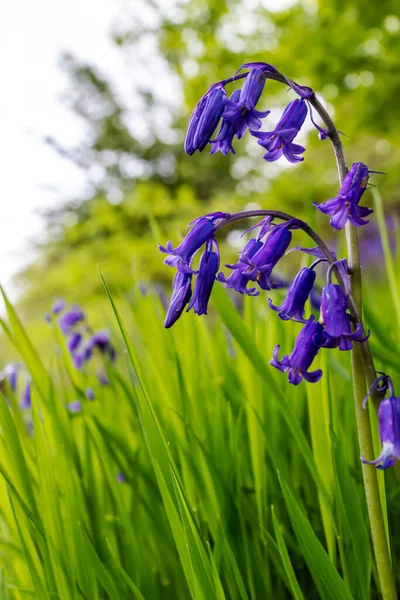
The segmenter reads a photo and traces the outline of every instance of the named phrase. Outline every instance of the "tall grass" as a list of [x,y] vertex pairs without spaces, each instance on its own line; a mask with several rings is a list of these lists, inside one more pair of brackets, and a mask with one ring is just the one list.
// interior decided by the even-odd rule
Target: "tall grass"
[[[71,415],[66,407],[87,385],[84,375],[75,371],[63,349],[47,369],[7,299],[8,321],[4,327],[30,373],[33,383],[32,411],[33,433],[29,431],[12,394],[0,402],[0,495],[0,550],[1,556],[0,599],[76,600],[161,599],[188,600],[284,598],[337,600],[378,598],[357,442],[348,353],[322,351],[317,359],[325,377],[316,385],[288,386],[284,376],[267,365],[276,342],[290,352],[298,327],[288,327],[266,307],[266,299],[246,298],[239,311],[222,287],[212,293],[212,314],[207,318],[185,316],[169,331],[163,329],[164,312],[157,294],[137,295],[128,306],[116,306],[109,295],[116,319],[115,336],[122,336],[127,351],[120,355],[118,369],[110,369],[110,386],[103,388],[94,401],[85,400],[82,413]],[[374,351],[380,368],[392,369],[399,365],[396,336],[389,328],[392,299],[385,295],[386,315],[377,311],[376,294],[367,299],[367,319],[373,327]],[[381,492],[387,503],[394,562],[399,548],[399,523],[397,512],[399,485],[393,472],[380,474]],[[54,323],[59,348],[64,343]],[[123,483],[116,479],[120,472],[126,477]]]

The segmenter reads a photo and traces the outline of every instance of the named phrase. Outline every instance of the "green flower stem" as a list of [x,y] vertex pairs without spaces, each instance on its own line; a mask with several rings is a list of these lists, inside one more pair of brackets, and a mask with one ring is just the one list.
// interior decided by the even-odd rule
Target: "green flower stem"
[[[388,542],[385,529],[382,507],[378,486],[377,473],[375,468],[363,463],[362,469],[374,550],[381,587],[383,600],[397,600],[397,594],[392,569]],[[366,391],[366,378],[369,379],[368,386],[373,382],[374,376],[370,380],[371,365],[364,365],[364,357],[360,347],[366,344],[354,344],[352,352],[352,366],[353,384],[360,453],[368,459],[373,459],[373,444],[370,420],[368,410],[364,410],[362,406]],[[351,291],[359,312],[361,312],[362,298],[361,274],[357,230],[348,222],[346,228],[346,234],[348,250],[348,259],[351,276]]]
[[[397,600],[397,595],[391,563],[389,547],[385,529],[382,506],[380,497],[376,469],[370,465],[362,464],[363,477],[373,544],[383,600]],[[376,374],[368,343],[354,344],[351,354],[354,396],[360,452],[366,458],[371,460],[373,456],[373,444],[369,412],[363,409],[362,405],[366,390],[366,382],[369,387],[376,378]],[[352,224],[346,223],[346,235],[348,254],[348,263],[350,272],[351,292],[357,313],[361,315],[362,311],[362,283],[357,230]],[[328,128],[328,134],[334,149],[341,184],[348,171],[345,156],[339,135],[330,117],[316,98],[311,102]]]

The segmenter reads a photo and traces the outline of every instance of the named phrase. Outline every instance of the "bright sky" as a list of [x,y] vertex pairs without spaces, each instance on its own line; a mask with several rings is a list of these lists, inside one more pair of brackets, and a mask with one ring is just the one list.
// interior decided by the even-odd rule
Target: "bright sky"
[[10,276],[33,257],[29,240],[39,240],[43,233],[43,223],[38,211],[83,190],[83,174],[71,163],[62,159],[42,142],[41,136],[49,134],[67,145],[76,143],[81,137],[79,120],[68,110],[61,97],[69,85],[58,65],[60,55],[65,51],[71,51],[80,58],[102,65],[105,71],[120,68],[117,55],[107,37],[107,32],[121,9],[120,0],[14,0],[0,4],[0,71],[1,75],[0,120],[1,213],[0,222],[0,283],[10,290]]

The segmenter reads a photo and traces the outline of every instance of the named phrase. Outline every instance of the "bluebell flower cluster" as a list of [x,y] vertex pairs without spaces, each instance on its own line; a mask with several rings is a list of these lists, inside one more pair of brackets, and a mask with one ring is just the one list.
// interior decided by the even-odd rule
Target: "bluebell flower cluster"
[[[308,114],[312,123],[318,131],[320,140],[325,140],[329,135],[329,131],[317,124],[314,118],[310,101],[315,97],[314,91],[310,87],[302,86],[280,74],[274,66],[262,62],[253,62],[242,65],[234,76],[214,84],[198,102],[191,116],[185,142],[185,150],[190,156],[197,150],[201,152],[210,143],[212,155],[219,151],[225,155],[235,152],[233,144],[235,138],[241,139],[247,130],[266,151],[263,157],[268,163],[279,160],[282,156],[291,163],[303,162],[304,147],[294,142],[304,123]],[[364,163],[358,162],[353,164],[343,183],[337,196],[320,204],[314,203],[318,210],[331,217],[330,224],[336,230],[342,229],[348,221],[358,228],[369,222],[364,218],[371,214],[374,210],[359,205],[361,198],[367,187],[370,175],[377,171],[371,171]],[[270,114],[269,110],[259,111],[256,106],[263,92],[267,78],[277,78],[284,81],[299,97],[289,103],[275,127],[268,131],[261,131],[263,120]],[[244,79],[243,88],[234,90],[228,98],[225,86]],[[212,139],[219,122],[221,126],[216,136]],[[240,277],[235,275],[233,282]]]
[[[322,377],[322,369],[312,369],[314,360],[322,349],[352,350],[355,343],[364,343],[369,337],[359,319],[357,307],[352,296],[347,261],[336,256],[307,224],[277,210],[247,211],[233,215],[214,213],[198,218],[190,224],[191,230],[175,249],[170,241],[159,249],[167,255],[164,262],[177,270],[172,285],[172,295],[164,325],[168,329],[179,319],[185,308],[199,315],[205,314],[215,281],[242,295],[259,296],[261,290],[272,291],[285,285],[276,274],[276,267],[286,254],[294,250],[300,250],[316,259],[311,265],[301,268],[288,287],[285,299],[278,306],[268,297],[269,308],[277,313],[280,319],[302,324],[292,351],[280,357],[280,344],[276,346],[269,364],[287,375],[289,383],[297,386],[303,381],[316,384]],[[202,151],[210,144],[212,153],[235,154],[234,143],[248,132],[265,151],[263,158],[269,163],[284,157],[289,163],[301,163],[306,148],[295,142],[308,116],[322,139],[331,138],[336,150],[338,133],[311,88],[300,85],[284,76],[273,66],[262,62],[250,62],[242,65],[232,77],[215,83],[198,102],[191,116],[185,141],[185,151],[190,155]],[[348,224],[359,228],[369,222],[365,219],[374,211],[359,205],[373,173],[364,163],[356,162],[344,178],[337,196],[314,206],[322,213],[330,216],[330,224],[334,230],[341,230]],[[387,468],[400,458],[400,398],[395,398],[390,378],[384,375],[377,380],[380,391],[389,389],[390,397],[380,403],[379,418],[382,452],[374,461],[361,458],[365,462],[380,468]],[[246,242],[236,263],[224,265],[231,270],[229,275],[219,271],[220,258],[216,236],[217,230],[238,220],[262,214],[269,215],[245,233],[258,229]],[[298,96],[286,106],[275,127],[262,127],[269,114],[270,110],[259,110],[258,105],[268,79],[286,83]],[[317,242],[317,248],[290,247],[294,230],[301,228]],[[329,262],[325,287],[316,288],[316,266],[323,261]],[[329,129],[321,126],[314,120],[313,105]],[[226,86],[243,80],[242,88],[227,93]],[[202,252],[199,262],[195,257],[202,247]],[[334,270],[338,283],[331,282]],[[284,223],[273,222],[278,218]]]
[[[191,156],[197,149],[200,153],[206,148],[207,144],[211,144],[211,154],[219,152],[225,155],[235,152],[233,145],[234,138],[241,139],[247,131],[258,139],[258,143],[267,151],[263,157],[269,162],[275,161],[284,156],[289,162],[296,163],[302,161],[305,148],[293,142],[305,120],[309,109],[312,122],[319,131],[321,140],[327,138],[327,131],[316,124],[311,113],[311,108],[307,103],[315,95],[312,89],[297,84],[291,80],[284,78],[288,85],[300,98],[289,103],[273,131],[268,132],[260,131],[264,119],[270,114],[270,110],[259,111],[256,107],[264,89],[268,74],[278,74],[276,68],[264,62],[244,63],[232,77],[214,84],[198,102],[191,116],[185,141],[185,152]],[[245,79],[242,88],[234,90],[229,97],[224,86]],[[212,139],[219,122],[221,122],[217,135]],[[248,73],[242,73],[245,68]]]
[[[76,369],[80,370],[97,355],[100,359],[101,367],[97,373],[97,379],[101,385],[108,385],[108,380],[105,368],[107,361],[114,363],[116,359],[116,351],[110,340],[110,334],[108,330],[101,330],[93,332],[87,323],[85,314],[81,307],[76,305],[67,308],[66,303],[62,300],[58,300],[53,304],[51,312],[45,316],[46,321],[51,322],[54,318],[66,339],[66,346],[70,354]],[[86,395],[87,398],[92,399],[93,391],[89,391]]]
[[[168,265],[176,268],[172,295],[165,321],[165,327],[169,328],[178,320],[186,307],[188,312],[192,307],[197,315],[207,314],[208,302],[215,282],[223,283],[228,288],[243,295],[258,296],[261,290],[269,291],[282,287],[282,282],[274,276],[274,269],[288,251],[292,238],[292,231],[298,228],[299,223],[295,218],[276,225],[270,215],[244,233],[248,233],[258,228],[258,234],[247,240],[236,264],[225,264],[233,272],[228,276],[219,271],[220,257],[215,234],[216,230],[232,221],[233,217],[223,213],[213,213],[195,220],[183,241],[174,249],[170,240],[165,247],[159,246],[161,251],[168,254],[164,262]],[[326,260],[319,248],[306,249],[295,247],[316,258],[310,267],[303,267],[295,277],[282,304],[277,307],[269,297],[268,302],[271,309],[277,312],[281,319],[299,322],[304,325],[299,334],[292,353],[279,360],[279,344],[275,349],[271,363],[277,369],[288,374],[290,384],[298,385],[303,379],[311,383],[318,382],[323,372],[308,370],[321,348],[338,348],[342,351],[351,350],[354,342],[362,342],[367,339],[361,323],[352,323],[348,298],[349,288],[346,260],[338,260],[328,269],[327,282],[319,296],[314,288],[316,277],[315,266]],[[319,321],[312,312],[305,318],[306,304],[310,300],[310,312],[313,308],[311,298],[318,296]],[[343,287],[330,281],[334,266],[341,276]],[[195,256],[201,247],[205,247],[196,270],[194,263]],[[195,276],[196,280],[192,294],[192,281]],[[239,212],[233,219],[238,220]]]

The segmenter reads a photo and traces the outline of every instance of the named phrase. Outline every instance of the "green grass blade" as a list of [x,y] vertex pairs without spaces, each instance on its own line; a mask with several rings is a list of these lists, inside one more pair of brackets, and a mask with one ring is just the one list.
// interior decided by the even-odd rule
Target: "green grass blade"
[[329,557],[314,532],[309,522],[302,511],[286,483],[281,478],[281,486],[287,508],[295,535],[299,544],[299,548],[305,559],[319,593],[322,600],[336,600],[339,598],[343,600],[352,600],[353,597],[332,563]]

